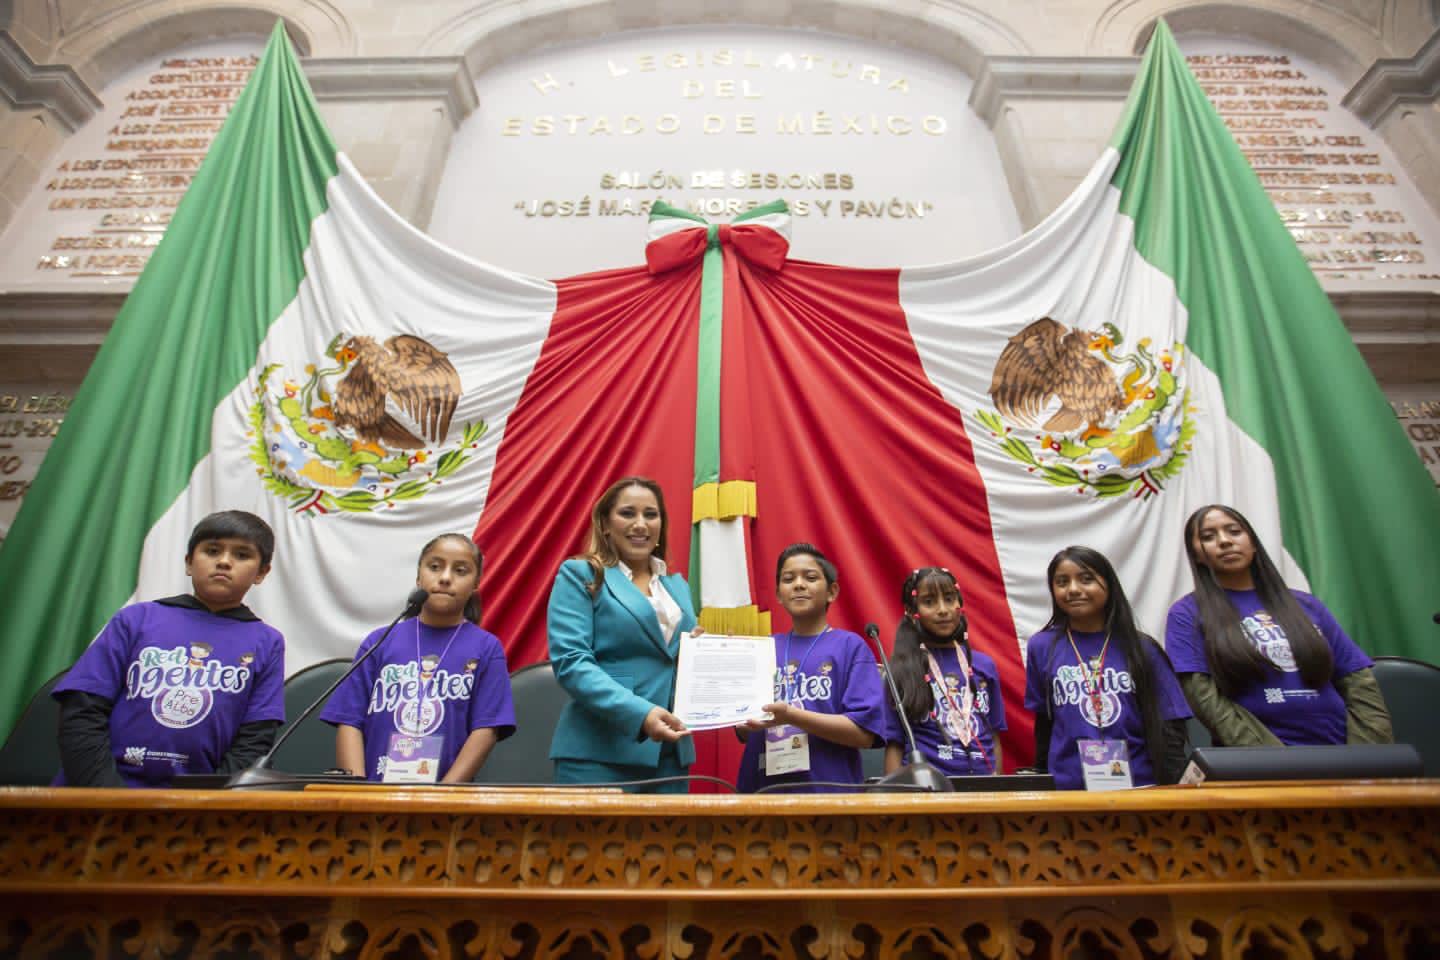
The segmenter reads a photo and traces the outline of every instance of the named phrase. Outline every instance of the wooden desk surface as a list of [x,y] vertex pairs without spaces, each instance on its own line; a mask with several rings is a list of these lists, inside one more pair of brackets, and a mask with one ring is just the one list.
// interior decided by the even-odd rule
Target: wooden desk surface
[[[429,929],[436,948],[416,955],[567,958],[741,956],[744,943],[775,958],[973,956],[1223,957],[1266,946],[1278,957],[1440,956],[1440,780],[1369,783],[1177,787],[1095,794],[1081,792],[794,796],[635,796],[609,792],[331,786],[294,792],[153,791],[11,788],[0,792],[0,920],[28,931],[15,952],[44,951],[80,930],[103,941],[115,927],[138,924],[169,944],[179,929],[208,931],[194,943],[222,951],[241,934],[287,955],[283,930],[305,930],[315,955],[354,955],[348,929],[368,951]],[[235,925],[240,907],[265,921]]]
[[401,787],[381,784],[331,784],[307,786],[304,790],[146,790],[0,786],[0,810],[39,808],[55,810],[88,809],[137,810],[200,807],[234,810],[448,810],[458,813],[479,810],[500,813],[569,810],[583,797],[586,807],[619,816],[648,816],[661,809],[667,814],[732,815],[740,811],[770,816],[803,813],[996,812],[1043,810],[1066,812],[1166,809],[1276,809],[1396,806],[1440,807],[1440,780],[1257,782],[1145,788],[1098,793],[1082,791],[1032,791],[913,794],[900,793],[731,795],[716,794],[640,796],[590,788],[523,788],[476,785],[454,787],[433,785]]

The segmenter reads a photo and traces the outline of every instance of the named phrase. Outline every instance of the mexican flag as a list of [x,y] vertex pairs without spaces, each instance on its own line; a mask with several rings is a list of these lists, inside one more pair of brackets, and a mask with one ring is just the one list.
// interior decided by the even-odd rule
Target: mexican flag
[[[362,636],[400,610],[424,542],[444,531],[472,533],[484,552],[484,624],[505,641],[512,669],[545,658],[545,605],[556,566],[583,547],[593,501],[618,476],[644,473],[667,491],[670,567],[687,572],[710,623],[735,629],[787,628],[774,593],[774,559],[787,543],[810,540],[839,565],[841,591],[830,622],[851,629],[879,621],[887,644],[900,615],[899,585],[913,566],[946,565],[960,579],[975,646],[997,658],[1008,715],[1007,765],[1029,760],[1031,723],[1023,708],[1022,640],[1049,618],[1045,565],[1060,546],[1086,543],[1114,560],[1145,628],[1158,633],[1168,605],[1190,589],[1180,527],[1197,505],[1230,503],[1250,516],[1291,583],[1320,595],[1367,651],[1422,656],[1440,569],[1440,501],[1356,349],[1163,25],[1157,29],[1116,137],[1080,188],[1040,226],[1003,248],[970,260],[916,269],[866,270],[787,259],[783,203],[720,226],[658,203],[648,239],[637,236],[636,267],[547,282],[472,262],[438,245],[386,209],[330,139],[283,33],[278,30],[83,385],[0,556],[1,647],[13,667],[0,680],[6,728],[36,687],[71,661],[119,605],[188,590],[181,561],[189,528],[212,509],[251,509],[277,530],[275,570],[247,599],[287,636],[288,671],[354,652]],[[734,738],[710,736],[696,771],[733,774]]]

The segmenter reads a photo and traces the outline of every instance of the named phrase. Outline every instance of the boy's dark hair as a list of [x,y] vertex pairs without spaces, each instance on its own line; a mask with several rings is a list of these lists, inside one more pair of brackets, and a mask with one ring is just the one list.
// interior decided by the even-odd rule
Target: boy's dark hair
[[[1053,629],[1050,648],[1046,652],[1044,675],[1048,686],[1055,650],[1070,629],[1070,617],[1055,598],[1053,585],[1056,570],[1061,562],[1067,560],[1097,576],[1105,584],[1107,595],[1104,611],[1105,628],[1110,639],[1122,652],[1140,710],[1147,752],[1156,781],[1162,782],[1164,767],[1164,734],[1152,657],[1167,665],[1169,657],[1153,638],[1139,630],[1131,607],[1114,567],[1104,554],[1086,546],[1069,546],[1057,552],[1047,567],[1046,583],[1052,599],[1052,615],[1045,629]],[[1046,696],[1046,710],[1053,712],[1051,696],[1048,690]]]
[[262,566],[270,566],[273,557],[275,540],[273,530],[263,519],[249,512],[237,510],[227,510],[213,513],[203,518],[191,532],[187,546],[186,559],[192,557],[196,546],[205,541],[225,539],[239,539],[250,543],[258,550]]
[[1231,507],[1212,503],[1193,512],[1184,526],[1184,538],[1207,660],[1217,687],[1222,696],[1233,699],[1263,680],[1272,663],[1247,636],[1236,609],[1208,566],[1201,562],[1198,540],[1199,528],[1208,514],[1217,510],[1238,522],[1247,534],[1255,551],[1249,571],[1260,603],[1285,634],[1304,684],[1318,690],[1330,681],[1334,661],[1329,645],[1290,591],[1247,518]]
[[815,559],[826,580],[827,588],[838,581],[838,572],[835,566],[818,548],[807,542],[797,542],[786,547],[780,553],[776,569],[776,583],[778,584],[785,564],[790,558],[800,555],[806,555]]

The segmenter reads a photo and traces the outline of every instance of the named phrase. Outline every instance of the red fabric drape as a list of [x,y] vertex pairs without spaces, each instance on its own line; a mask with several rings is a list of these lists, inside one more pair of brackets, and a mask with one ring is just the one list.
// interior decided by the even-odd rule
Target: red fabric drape
[[[1023,709],[1023,671],[994,543],[985,491],[960,414],[926,378],[898,300],[898,271],[853,269],[793,260],[777,273],[730,258],[725,296],[733,299],[724,338],[721,421],[723,456],[752,461],[759,506],[751,537],[755,600],[782,630],[789,622],[775,601],[774,564],[780,550],[799,539],[813,542],[837,563],[842,588],[830,622],[858,633],[869,620],[879,623],[888,649],[900,614],[899,586],[910,569],[930,563],[949,567],[961,583],[974,646],[997,659],[1009,722],[1003,745],[1009,769],[1028,761],[1033,747],[1032,719]],[[653,275],[640,268],[603,272],[560,281],[557,312],[541,354],[505,429],[486,506],[475,533],[487,559],[482,587],[487,625],[505,641],[512,669],[546,658],[545,603],[557,564],[582,548],[592,502],[609,483],[625,473],[643,473],[661,481],[670,514],[668,558],[673,569],[685,571],[689,553],[700,266]],[[741,748],[728,730],[697,736],[697,772],[733,779]],[[744,437],[730,435],[738,424],[749,424]]]
[[485,507],[474,534],[486,558],[481,584],[486,626],[504,641],[511,670],[548,658],[544,614],[558,564],[581,551],[587,542],[590,508],[608,485],[626,474],[648,475],[662,484],[669,518],[667,561],[673,570],[685,572],[689,558],[700,265],[651,276],[643,266],[589,274],[558,282],[557,309],[537,362],[505,427]]
[[994,542],[986,494],[960,414],[926,378],[898,298],[899,271],[855,269],[790,260],[779,273],[740,263],[746,357],[757,476],[758,515],[752,531],[759,605],[774,611],[774,628],[787,629],[789,621],[774,600],[774,563],[781,549],[798,539],[813,542],[838,565],[841,588],[830,622],[860,632],[867,621],[877,622],[888,651],[901,613],[899,587],[911,568],[934,564],[950,568],[961,584],[974,647],[993,655],[999,667],[1009,729],[1003,739],[1008,767],[1028,761],[1033,749],[1033,720],[1023,709],[1024,673]]

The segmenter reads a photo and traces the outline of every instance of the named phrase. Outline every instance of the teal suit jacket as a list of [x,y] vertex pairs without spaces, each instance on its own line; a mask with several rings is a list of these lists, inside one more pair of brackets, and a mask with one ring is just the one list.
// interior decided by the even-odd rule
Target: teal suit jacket
[[[563,708],[555,730],[550,753],[551,759],[581,759],[613,764],[658,767],[661,745],[642,736],[643,718],[657,705],[672,710],[679,635],[697,624],[688,586],[681,574],[668,574],[659,580],[680,607],[682,618],[672,638],[662,638],[659,623],[649,601],[618,567],[609,567],[596,597],[587,590],[593,571],[585,561],[572,559],[561,564],[550,596],[547,614],[549,654],[557,681],[573,700]],[[679,761],[687,766],[694,761],[694,746],[688,736],[678,742]]]

